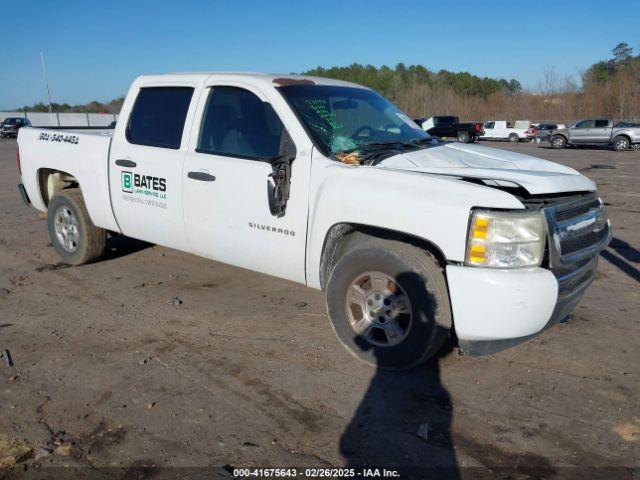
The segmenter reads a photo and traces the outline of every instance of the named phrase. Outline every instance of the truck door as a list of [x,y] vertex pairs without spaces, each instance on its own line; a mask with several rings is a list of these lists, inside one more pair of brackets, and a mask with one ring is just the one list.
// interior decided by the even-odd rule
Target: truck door
[[590,143],[592,136],[592,130],[594,126],[594,120],[585,120],[578,123],[570,129],[571,143]]
[[610,139],[612,131],[611,124],[613,123],[606,119],[598,119],[600,120],[595,120],[594,127],[591,131],[591,141],[595,143],[608,143]]
[[507,130],[508,126],[506,121],[496,121],[494,127],[493,134],[494,138],[496,138],[503,139],[508,137],[508,134]]
[[434,123],[435,127],[429,133],[436,136],[441,137],[449,137],[456,136],[458,132],[454,132],[453,125],[453,117],[445,116],[438,117],[434,117]]
[[492,122],[486,122],[484,125],[485,134],[482,136],[488,138],[493,138],[495,137],[495,133],[494,131],[496,122],[490,121]]
[[123,119],[128,118],[128,122],[117,125],[109,157],[110,190],[114,214],[122,232],[131,237],[183,250],[188,249],[182,214],[182,177],[188,128],[185,127],[194,90],[193,86],[182,85],[141,87],[136,94],[133,86],[128,98],[135,94],[134,104],[123,106]]
[[190,246],[195,253],[227,263],[305,283],[305,257],[310,165],[310,148],[305,153],[298,151],[291,165],[290,195],[284,215],[279,217],[270,210],[268,186],[273,170],[270,159],[295,152],[295,147],[279,115],[261,92],[252,87],[241,88],[234,86],[214,84],[202,97],[196,118],[200,119],[200,128],[193,132],[190,150],[187,154],[184,176],[184,220]]

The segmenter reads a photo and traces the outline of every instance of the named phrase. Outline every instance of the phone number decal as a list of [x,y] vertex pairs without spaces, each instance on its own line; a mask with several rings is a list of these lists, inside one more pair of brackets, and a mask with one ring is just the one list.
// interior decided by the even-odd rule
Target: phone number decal
[[63,134],[44,132],[41,132],[39,138],[40,141],[56,142],[61,143],[68,143],[77,145],[79,142],[79,136],[75,135]]

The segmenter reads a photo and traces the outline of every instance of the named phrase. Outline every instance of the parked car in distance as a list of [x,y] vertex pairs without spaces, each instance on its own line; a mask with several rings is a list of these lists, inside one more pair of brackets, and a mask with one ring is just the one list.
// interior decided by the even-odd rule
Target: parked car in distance
[[498,121],[489,121],[484,123],[484,133],[478,137],[481,139],[506,140],[515,144],[521,140],[529,140],[535,136],[535,128],[532,128],[530,122],[525,120],[519,120],[513,125],[509,122],[502,120],[503,121],[496,120]]
[[434,116],[427,118],[421,118],[414,120],[417,123],[430,135],[440,137],[451,137],[456,138],[458,142],[465,143],[470,143],[475,141],[483,132],[482,124],[478,122],[470,122],[460,123],[458,116]]
[[535,138],[538,140],[548,140],[552,131],[554,130],[567,128],[565,124],[545,123],[541,123],[539,124],[534,124],[535,130]]
[[30,121],[25,117],[9,117],[4,119],[0,125],[0,137],[2,138],[17,137],[19,129],[25,126],[31,126]]
[[640,143],[640,126],[637,122],[623,121],[614,124],[613,119],[588,119],[580,121],[568,128],[554,130],[551,132],[549,140],[552,148],[559,149],[563,148],[569,145],[611,145],[615,151],[624,151],[629,149],[632,145]]
[[[51,243],[65,263],[78,265],[97,260],[106,250],[109,231],[325,290],[328,318],[341,343],[359,359],[382,368],[400,369],[416,365],[435,355],[450,335],[455,335],[462,353],[488,354],[526,340],[570,315],[595,277],[599,254],[611,239],[611,226],[594,182],[570,167],[506,150],[434,140],[399,109],[371,89],[356,84],[317,77],[222,72],[144,76],[133,81],[114,130],[24,128],[19,132],[17,156],[21,182],[18,188],[25,202],[46,214]],[[221,316],[213,314],[201,322],[215,322]]]

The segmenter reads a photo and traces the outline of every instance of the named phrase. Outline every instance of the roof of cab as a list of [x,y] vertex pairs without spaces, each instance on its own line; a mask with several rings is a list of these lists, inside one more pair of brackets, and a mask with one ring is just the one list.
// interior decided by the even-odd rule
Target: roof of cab
[[317,85],[328,85],[367,88],[355,83],[339,80],[321,77],[287,74],[280,74],[249,72],[177,72],[157,75],[144,75],[137,78],[136,82],[158,82],[167,83],[171,82],[172,78],[184,80],[184,77],[191,77],[192,80],[207,81],[217,79],[228,81],[236,81],[262,85],[281,86],[274,81],[284,79],[292,81],[301,81],[308,80]]

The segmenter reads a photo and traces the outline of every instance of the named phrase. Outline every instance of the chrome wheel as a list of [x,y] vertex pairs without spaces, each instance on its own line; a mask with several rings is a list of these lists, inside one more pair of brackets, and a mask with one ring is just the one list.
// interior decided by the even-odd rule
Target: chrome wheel
[[627,150],[629,146],[627,140],[623,138],[619,139],[615,142],[615,149],[619,151]]
[[59,243],[64,249],[70,253],[77,251],[80,235],[78,221],[76,216],[72,210],[65,206],[60,206],[56,211],[54,217],[54,226],[57,239]]
[[389,276],[381,272],[366,272],[355,279],[348,288],[346,299],[346,308],[349,321],[352,328],[359,336],[374,345],[386,347],[398,345],[407,337],[412,325],[412,312],[410,299],[402,287]]

